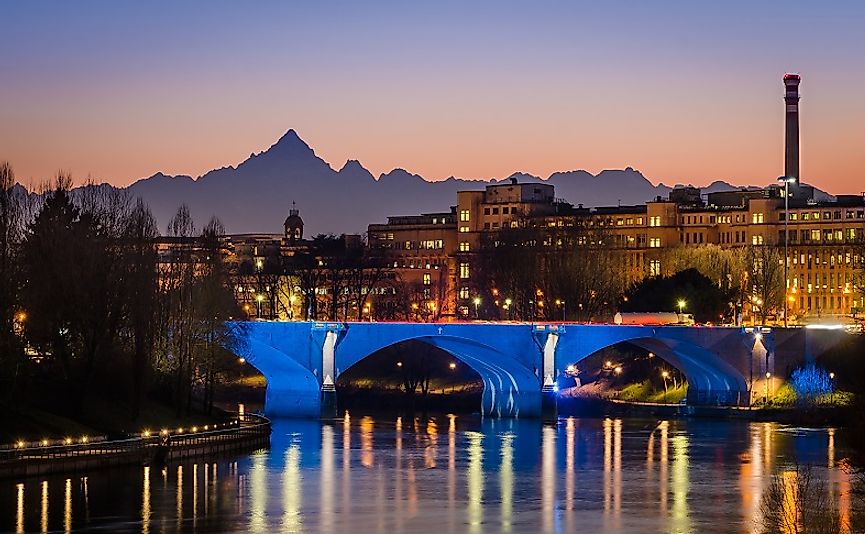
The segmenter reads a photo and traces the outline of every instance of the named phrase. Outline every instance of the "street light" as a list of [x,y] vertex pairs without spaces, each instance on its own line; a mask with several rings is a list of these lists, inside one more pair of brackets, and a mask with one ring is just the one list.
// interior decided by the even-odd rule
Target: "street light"
[[556,305],[561,307],[562,309],[562,321],[564,322],[566,319],[566,304],[565,300],[560,299],[556,299],[555,303]]
[[679,299],[677,303],[679,310],[679,314],[683,314],[683,310],[686,304],[686,301],[683,299]]
[[455,370],[457,366],[455,362],[451,362],[449,365],[449,367],[451,370]]
[[[778,177],[778,181],[784,183],[784,207],[785,211],[784,224],[784,252],[783,275],[783,281],[784,293],[786,296],[788,283],[788,232],[789,210],[789,185],[796,182],[796,177],[786,176]],[[783,321],[784,327],[788,327],[788,315],[789,307],[786,297],[784,300],[784,308]]]
[[257,294],[255,298],[256,298],[257,304],[257,318],[261,318],[261,305],[264,298],[262,294]]
[[835,385],[834,383],[835,375],[834,371],[829,373],[830,383],[830,405],[834,405],[834,393]]
[[511,320],[512,315],[511,312],[511,307],[512,301],[510,298],[506,298],[505,301],[505,308],[508,312],[508,320]]
[[481,301],[480,297],[476,297],[473,299],[473,303],[475,308],[476,319],[479,319],[479,306],[481,302]]
[[771,378],[771,374],[770,372],[766,372],[766,381],[765,385],[766,393],[766,403],[768,406],[769,398],[769,383]]

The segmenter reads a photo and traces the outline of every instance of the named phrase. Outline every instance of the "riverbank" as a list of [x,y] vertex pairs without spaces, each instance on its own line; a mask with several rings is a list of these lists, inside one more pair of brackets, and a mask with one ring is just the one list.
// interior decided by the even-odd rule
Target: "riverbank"
[[57,473],[79,472],[131,464],[160,465],[173,461],[204,456],[217,456],[227,453],[269,446],[272,422],[262,416],[243,414],[228,422],[189,428],[167,429],[157,432],[147,432],[137,437],[119,440],[88,439],[56,444],[47,442],[33,443],[18,442],[9,447],[0,448],[0,477],[24,477]]
[[772,422],[811,427],[845,426],[854,420],[853,408],[845,406],[760,407],[706,406],[692,406],[681,403],[656,403],[585,397],[561,397],[558,401],[558,415],[564,417],[574,416],[581,417],[646,417],[669,418],[705,418]]

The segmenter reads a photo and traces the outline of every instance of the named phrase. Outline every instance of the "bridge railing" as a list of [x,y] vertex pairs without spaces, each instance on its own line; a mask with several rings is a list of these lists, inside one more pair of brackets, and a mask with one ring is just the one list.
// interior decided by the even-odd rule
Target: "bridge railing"
[[146,433],[138,437],[116,440],[88,441],[84,443],[37,445],[30,443],[16,444],[11,448],[0,449],[0,464],[23,461],[33,461],[113,456],[142,454],[153,448],[168,445],[173,449],[180,449],[205,446],[232,441],[232,442],[263,438],[270,435],[271,423],[267,418],[257,414],[236,414],[234,419],[220,427],[204,430],[192,430],[177,432]]

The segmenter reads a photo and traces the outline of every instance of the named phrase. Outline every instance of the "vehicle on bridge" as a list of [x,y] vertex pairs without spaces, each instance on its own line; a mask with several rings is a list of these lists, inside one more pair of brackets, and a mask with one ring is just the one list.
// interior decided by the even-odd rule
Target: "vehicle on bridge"
[[614,315],[613,323],[619,325],[672,325],[693,326],[695,323],[693,314],[670,312],[619,312]]

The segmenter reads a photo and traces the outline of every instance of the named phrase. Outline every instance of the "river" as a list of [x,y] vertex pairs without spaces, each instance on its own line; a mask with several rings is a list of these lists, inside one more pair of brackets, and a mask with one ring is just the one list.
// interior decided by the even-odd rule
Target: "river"
[[274,421],[271,449],[213,461],[186,462],[165,468],[131,467],[40,479],[0,480],[0,531],[203,532],[655,532],[753,532],[759,523],[761,498],[776,473],[792,489],[795,463],[811,465],[841,520],[848,523],[854,508],[851,499],[852,476],[844,469],[843,430],[805,429],[774,424],[737,421],[561,418],[556,426],[530,420],[482,420],[473,416],[440,415],[428,419],[355,415],[330,422],[286,420]]

